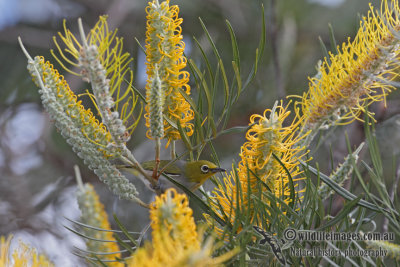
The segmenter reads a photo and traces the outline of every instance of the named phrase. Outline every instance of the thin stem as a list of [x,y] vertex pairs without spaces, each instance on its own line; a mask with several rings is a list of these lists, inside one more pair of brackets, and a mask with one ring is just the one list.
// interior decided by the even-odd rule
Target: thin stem
[[79,189],[83,191],[84,189],[84,188],[81,175],[80,170],[78,165],[74,165],[74,169],[75,175]]
[[158,188],[157,184],[157,180],[153,179],[143,168],[133,155],[127,148],[125,145],[123,148],[123,156],[120,158],[122,159],[135,167],[150,183],[155,191],[156,191],[157,195],[161,195],[162,191]]
[[78,26],[81,39],[84,47],[87,47],[88,46],[87,43],[84,31],[82,22],[81,18],[78,18]]
[[155,144],[156,144],[155,149],[155,165],[153,171],[153,176],[152,174],[153,179],[158,180],[159,175],[158,173],[158,169],[160,161],[160,153],[161,141],[160,137],[156,137]]
[[171,158],[172,160],[176,158],[176,151],[175,140],[172,140],[171,143]]
[[134,201],[141,206],[147,209],[150,209],[150,205],[146,203],[145,203],[138,198],[134,198],[136,199]]
[[25,48],[20,37],[18,37],[18,41],[23,52],[28,59],[29,60],[33,61],[32,57],[31,57]]

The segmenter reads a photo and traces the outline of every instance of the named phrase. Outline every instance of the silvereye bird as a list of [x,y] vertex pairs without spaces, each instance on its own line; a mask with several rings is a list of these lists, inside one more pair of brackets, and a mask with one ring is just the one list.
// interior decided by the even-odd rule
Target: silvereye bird
[[[178,160],[168,165],[172,161],[168,160],[160,160],[158,171],[164,171],[162,172],[175,180],[179,183],[183,185],[190,190],[194,191],[200,187],[204,182],[215,174],[219,172],[224,172],[227,170],[220,168],[212,162],[204,160],[193,161],[191,162],[182,160]],[[183,191],[165,177],[162,175],[160,175],[157,186],[161,192],[165,192],[167,189],[172,187],[178,189],[179,193]],[[149,171],[149,175],[152,175],[155,165],[155,160],[140,163],[145,170]],[[124,166],[123,169],[131,169],[134,167],[128,166]]]

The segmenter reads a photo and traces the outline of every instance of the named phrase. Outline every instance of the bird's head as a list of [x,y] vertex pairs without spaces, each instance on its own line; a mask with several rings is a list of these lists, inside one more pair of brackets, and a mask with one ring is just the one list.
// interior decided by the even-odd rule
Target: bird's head
[[222,168],[220,168],[212,162],[204,160],[200,160],[198,161],[188,162],[185,167],[185,176],[192,182],[200,183],[201,184],[203,183],[209,178],[215,174],[219,172],[225,172],[226,170]]

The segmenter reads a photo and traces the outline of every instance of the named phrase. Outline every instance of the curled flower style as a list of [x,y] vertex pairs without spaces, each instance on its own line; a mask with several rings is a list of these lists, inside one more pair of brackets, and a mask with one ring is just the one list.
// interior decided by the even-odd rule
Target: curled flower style
[[166,118],[163,122],[164,124],[164,137],[168,139],[168,145],[170,141],[180,139],[180,134],[174,125],[179,122],[190,137],[193,133],[193,124],[189,122],[194,119],[194,113],[189,104],[182,94],[190,95],[189,77],[189,73],[181,70],[186,67],[186,59],[183,55],[185,45],[182,40],[181,27],[182,19],[178,18],[179,6],[169,6],[169,0],[164,1],[160,4],[157,0],[153,0],[146,9],[147,17],[146,46],[147,71],[148,79],[146,89],[147,104],[145,108],[147,113],[145,115],[146,121],[146,125],[149,129],[146,135],[150,138],[153,137],[150,127],[152,123],[150,114],[155,108],[149,106],[154,104],[154,100],[150,99],[152,96],[152,88],[157,66],[157,72],[161,81],[160,89],[164,98],[163,105],[163,113]]
[[19,244],[13,251],[11,256],[10,253],[10,248],[11,244],[12,236],[8,236],[6,240],[4,236],[0,236],[0,266],[3,267],[13,266],[16,267],[25,267],[29,266],[34,267],[52,267],[55,265],[43,254],[37,254],[36,250],[31,248],[27,245],[20,241]]
[[[283,126],[284,121],[289,115],[288,107],[283,107],[281,103],[278,107],[277,102],[272,110],[266,109],[263,115],[259,115],[255,114],[251,116],[250,121],[251,127],[246,134],[247,142],[243,144],[240,155],[241,160],[236,171],[232,171],[212,193],[211,199],[213,199],[212,205],[214,210],[220,214],[220,206],[227,217],[233,222],[235,218],[235,213],[239,208],[244,214],[249,213],[254,220],[253,203],[248,201],[251,199],[250,195],[256,195],[265,203],[270,203],[270,199],[263,193],[268,191],[287,204],[292,201],[290,189],[288,172],[295,182],[304,179],[301,175],[302,173],[299,168],[299,161],[305,154],[304,150],[296,145],[302,138],[297,135],[297,131],[300,121],[294,121],[290,126]],[[298,197],[299,190],[297,182],[294,186],[294,200]],[[275,159],[273,155],[279,158],[281,162]],[[261,181],[264,186],[259,186]]]
[[[95,255],[102,260],[116,260],[116,258],[121,258],[121,253],[112,232],[110,231],[111,229],[107,214],[104,209],[104,205],[100,202],[99,197],[91,184],[85,184],[77,190],[77,196],[79,207],[81,211],[81,222],[87,225],[105,230],[103,231],[92,229],[85,227],[83,229],[83,233],[88,237],[101,240],[107,240],[105,241],[99,241],[91,239],[86,239],[87,250],[98,253],[106,253],[102,255]],[[117,262],[107,262],[108,266],[118,266],[120,267],[125,266],[121,263]]]
[[330,59],[325,58],[319,69],[319,75],[310,79],[309,90],[303,95],[298,112],[302,112],[302,131],[306,132],[310,130],[314,132],[322,127],[326,128],[334,124],[347,124],[358,118],[361,112],[365,112],[365,106],[377,101],[385,101],[386,95],[399,85],[395,80],[399,77],[400,29],[400,8],[397,0],[393,1],[389,5],[387,0],[383,0],[381,6],[381,12],[375,11],[371,5],[367,16],[362,19],[357,35],[352,42],[349,40],[338,47],[338,54],[330,54]]
[[134,254],[128,266],[149,266],[153,267],[162,266],[221,266],[223,262],[229,259],[238,252],[234,250],[213,259],[212,254],[215,249],[212,238],[207,239],[202,246],[202,233],[197,231],[195,223],[192,215],[192,211],[188,205],[187,195],[182,194],[178,194],[175,189],[168,189],[165,194],[157,197],[151,208],[150,217],[152,224],[152,243],[145,243],[144,247],[138,249]]

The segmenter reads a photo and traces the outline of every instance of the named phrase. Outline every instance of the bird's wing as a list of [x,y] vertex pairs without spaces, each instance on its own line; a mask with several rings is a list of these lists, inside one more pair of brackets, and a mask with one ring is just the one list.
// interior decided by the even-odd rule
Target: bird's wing
[[[181,169],[177,166],[176,162],[168,165],[168,167],[167,164],[171,161],[167,160],[161,160],[159,166],[158,171],[163,170],[164,173],[171,175],[179,175],[182,173]],[[141,164],[144,169],[147,170],[152,171],[154,167],[154,161],[146,161],[148,162],[144,162]],[[167,167],[165,168],[166,165]]]

